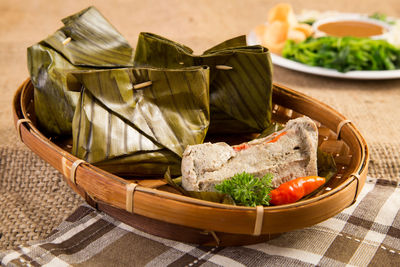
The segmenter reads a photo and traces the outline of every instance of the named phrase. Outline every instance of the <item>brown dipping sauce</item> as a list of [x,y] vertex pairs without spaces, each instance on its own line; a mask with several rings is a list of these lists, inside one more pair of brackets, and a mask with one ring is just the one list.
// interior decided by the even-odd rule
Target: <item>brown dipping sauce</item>
[[323,25],[318,26],[318,30],[324,32],[329,36],[342,37],[346,36],[361,37],[369,37],[383,34],[385,30],[382,26],[367,22],[357,21],[352,21],[344,21],[330,22],[322,24]]

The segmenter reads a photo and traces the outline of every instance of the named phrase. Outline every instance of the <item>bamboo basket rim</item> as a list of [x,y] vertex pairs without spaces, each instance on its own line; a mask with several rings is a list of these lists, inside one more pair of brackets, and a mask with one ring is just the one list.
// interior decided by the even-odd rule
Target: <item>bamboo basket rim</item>
[[[317,205],[320,201],[325,200],[347,188],[355,181],[356,185],[353,202],[350,205],[354,203],[363,185],[359,180],[361,176],[366,176],[369,154],[367,144],[359,131],[352,122],[343,124],[342,131],[347,131],[347,135],[352,135],[357,140],[360,151],[360,158],[355,171],[351,174],[338,186],[317,196],[305,200],[301,200],[295,203],[277,206],[271,206],[263,207],[263,212],[279,212],[306,206]],[[23,143],[23,138],[26,134],[31,135],[38,139],[50,149],[56,152],[64,159],[62,164],[71,165],[78,161],[79,159],[61,148],[46,137],[41,132],[29,119],[29,115],[23,102],[24,96],[27,92],[29,86],[32,85],[29,77],[18,89],[14,95],[13,108],[14,122]],[[256,212],[258,207],[247,207],[216,203],[197,199],[139,185],[133,190],[146,194],[154,195],[161,198],[204,207],[242,211],[247,211]],[[341,121],[347,120],[344,116],[329,106],[311,97],[281,85],[274,83],[274,90],[278,90],[296,99],[302,99],[306,101],[312,102],[324,109],[324,112],[328,112],[335,116]],[[118,184],[125,189],[131,182],[98,168],[89,163],[85,162],[79,165],[80,172],[84,169],[88,171],[96,172],[105,179],[109,179]],[[64,177],[72,188],[80,194],[79,190],[83,190],[87,194],[89,193],[84,188],[79,188],[80,183],[73,185],[67,177],[66,172],[62,172]],[[97,202],[104,202],[100,198]],[[327,127],[334,131],[332,127]],[[92,197],[97,197],[88,195]]]

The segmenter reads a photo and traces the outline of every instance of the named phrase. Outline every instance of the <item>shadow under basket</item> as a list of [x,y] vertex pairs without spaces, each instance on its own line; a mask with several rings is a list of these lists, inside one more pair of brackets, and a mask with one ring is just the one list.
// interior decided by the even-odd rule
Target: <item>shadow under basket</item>
[[143,180],[128,180],[100,169],[70,154],[71,140],[62,140],[53,136],[45,136],[37,126],[34,110],[33,99],[34,88],[29,78],[20,86],[15,95],[13,103],[13,113],[15,125],[20,138],[29,148],[63,174],[68,185],[92,206],[127,224],[145,232],[158,236],[179,241],[209,246],[226,246],[243,245],[267,241],[282,233],[314,225],[337,214],[354,203],[365,182],[369,155],[366,142],[354,125],[342,115],[328,106],[310,97],[285,87],[274,84],[273,95],[273,121],[284,122],[297,117],[305,115],[313,119],[319,128],[319,148],[333,155],[338,171],[313,197],[292,204],[263,207],[247,207],[222,204],[200,200],[180,195],[161,179]]

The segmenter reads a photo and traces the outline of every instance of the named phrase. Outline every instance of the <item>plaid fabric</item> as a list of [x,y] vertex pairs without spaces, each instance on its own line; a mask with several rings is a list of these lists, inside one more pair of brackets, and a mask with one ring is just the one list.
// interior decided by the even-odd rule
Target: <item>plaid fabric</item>
[[368,178],[366,183],[356,203],[336,216],[312,227],[286,233],[268,242],[240,247],[205,247],[173,241],[153,236],[135,229],[93,209],[86,205],[81,206],[46,239],[37,243],[0,254],[1,263],[6,266],[127,266],[292,266],[400,266],[400,184],[385,180]]

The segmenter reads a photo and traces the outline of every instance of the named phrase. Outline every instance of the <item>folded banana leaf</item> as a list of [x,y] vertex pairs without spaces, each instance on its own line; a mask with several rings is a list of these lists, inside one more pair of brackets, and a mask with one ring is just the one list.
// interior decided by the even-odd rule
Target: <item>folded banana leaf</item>
[[116,68],[133,66],[133,50],[125,39],[100,13],[96,8],[90,7],[72,16],[63,19],[64,26],[42,41],[28,48],[28,67],[32,82],[35,88],[34,95],[35,112],[42,129],[48,133],[60,135],[70,135],[72,131],[72,120],[79,93],[67,91],[66,82],[66,76],[69,71],[85,69],[106,68]]
[[80,90],[81,94],[73,120],[73,154],[105,170],[124,177],[143,176],[162,176],[169,166],[173,175],[179,175],[181,158],[183,152],[187,145],[199,144],[203,142],[209,126],[209,69],[201,66],[175,70],[140,68],[126,68],[107,70],[96,70],[82,71],[71,73],[68,78],[68,85],[71,90]]
[[168,167],[167,170],[165,174],[164,175],[165,182],[174,188],[178,191],[183,195],[190,197],[213,202],[227,204],[236,205],[234,201],[230,195],[224,193],[218,192],[209,192],[201,191],[203,192],[193,191],[188,191],[184,189],[181,185],[181,178],[183,177],[177,177],[179,178],[172,179],[171,175],[170,170]]
[[317,160],[318,172],[318,176],[323,177],[325,177],[327,182],[337,173],[337,169],[335,161],[332,155],[328,153],[323,151],[319,148],[317,150]]
[[272,104],[272,66],[269,51],[261,46],[246,46],[246,41],[244,36],[237,37],[222,43],[206,51],[200,56],[193,55],[193,51],[187,47],[157,35],[149,33],[141,33],[138,40],[134,61],[135,66],[140,66],[164,68],[179,68],[193,66],[206,65],[210,67],[210,112],[211,119],[209,133],[237,133],[260,132],[269,126],[271,120]]

